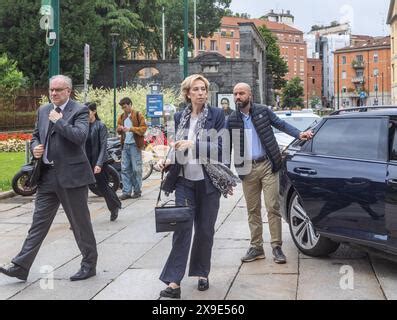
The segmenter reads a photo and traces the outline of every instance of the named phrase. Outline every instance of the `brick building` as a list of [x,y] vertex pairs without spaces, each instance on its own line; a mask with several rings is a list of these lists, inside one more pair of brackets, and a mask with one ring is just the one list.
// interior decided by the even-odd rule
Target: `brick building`
[[387,105],[391,103],[391,69],[390,71],[391,52],[390,37],[375,37],[362,41],[358,41],[354,44],[348,47],[335,51],[335,86],[336,108],[342,108],[363,105]]
[[197,53],[208,52],[215,52],[219,53],[227,58],[240,58],[240,46],[239,23],[243,23],[252,22],[258,28],[264,25],[277,37],[281,55],[288,64],[289,71],[284,79],[289,80],[297,76],[301,79],[304,89],[305,95],[304,100],[305,106],[307,103],[307,45],[303,38],[303,32],[291,26],[285,24],[259,19],[249,19],[234,17],[223,17],[219,31],[214,33],[213,37],[209,38],[196,39],[196,43]]
[[308,102],[307,107],[311,107],[311,101],[317,98],[319,99],[319,104],[321,104],[321,99],[323,95],[322,90],[322,59],[315,59],[307,58],[307,92]]
[[397,3],[395,0],[391,0],[388,13],[387,22],[390,26],[391,34],[391,59],[390,63],[391,71],[391,93],[392,97],[390,102],[395,105],[397,102]]

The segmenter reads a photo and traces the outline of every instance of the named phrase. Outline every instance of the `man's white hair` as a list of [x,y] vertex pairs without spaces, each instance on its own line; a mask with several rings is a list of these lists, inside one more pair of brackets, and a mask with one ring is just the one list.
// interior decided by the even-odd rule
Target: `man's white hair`
[[71,91],[73,87],[72,80],[70,77],[63,75],[56,75],[52,77],[51,77],[49,81],[50,85],[52,81],[58,79],[62,80],[67,86]]

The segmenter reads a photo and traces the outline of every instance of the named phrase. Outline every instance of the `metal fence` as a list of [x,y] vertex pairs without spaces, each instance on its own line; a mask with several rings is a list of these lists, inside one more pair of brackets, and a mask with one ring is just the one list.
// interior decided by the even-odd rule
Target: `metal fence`
[[0,131],[7,131],[30,130],[34,128],[36,116],[36,113],[40,103],[41,94],[43,93],[43,90],[33,90],[35,91],[26,92],[23,94],[18,95],[14,101],[10,103],[2,102],[0,100]]

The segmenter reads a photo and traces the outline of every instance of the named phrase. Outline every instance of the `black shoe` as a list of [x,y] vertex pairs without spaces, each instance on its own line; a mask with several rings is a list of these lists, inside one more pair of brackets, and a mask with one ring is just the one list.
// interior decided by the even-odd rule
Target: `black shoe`
[[140,192],[134,192],[134,193],[131,198],[134,199],[138,198],[142,196],[142,193]]
[[260,248],[250,247],[247,252],[245,256],[241,258],[241,261],[244,262],[252,262],[252,261],[265,258],[265,256],[263,248]]
[[202,279],[201,277],[198,281],[198,290],[201,291],[205,291],[209,289],[209,282],[208,278],[206,279]]
[[119,200],[124,200],[129,199],[132,197],[130,195],[126,194],[122,194],[119,198]]
[[96,275],[96,269],[94,268],[89,267],[85,266],[82,266],[78,272],[70,278],[70,281],[78,281],[87,279]]
[[285,264],[286,262],[286,258],[281,248],[281,246],[275,246],[277,247],[273,248],[274,262],[280,264]]
[[13,263],[10,263],[10,264],[0,267],[0,273],[2,273],[10,277],[15,277],[19,279],[20,280],[26,281],[28,276],[29,271]]
[[181,293],[181,288],[176,288],[174,289],[170,287],[165,288],[167,289],[161,291],[160,293],[160,297],[172,298],[176,299],[180,299]]
[[115,221],[118,217],[119,208],[116,208],[112,210],[111,211],[110,221]]

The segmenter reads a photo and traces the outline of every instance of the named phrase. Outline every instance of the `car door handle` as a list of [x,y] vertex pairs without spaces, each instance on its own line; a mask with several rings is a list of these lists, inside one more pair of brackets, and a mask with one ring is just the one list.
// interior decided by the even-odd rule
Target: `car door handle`
[[389,181],[388,179],[388,184],[391,185],[397,185],[397,179],[390,179]]
[[309,168],[295,168],[294,171],[295,173],[307,175],[316,175],[317,173],[317,171]]

